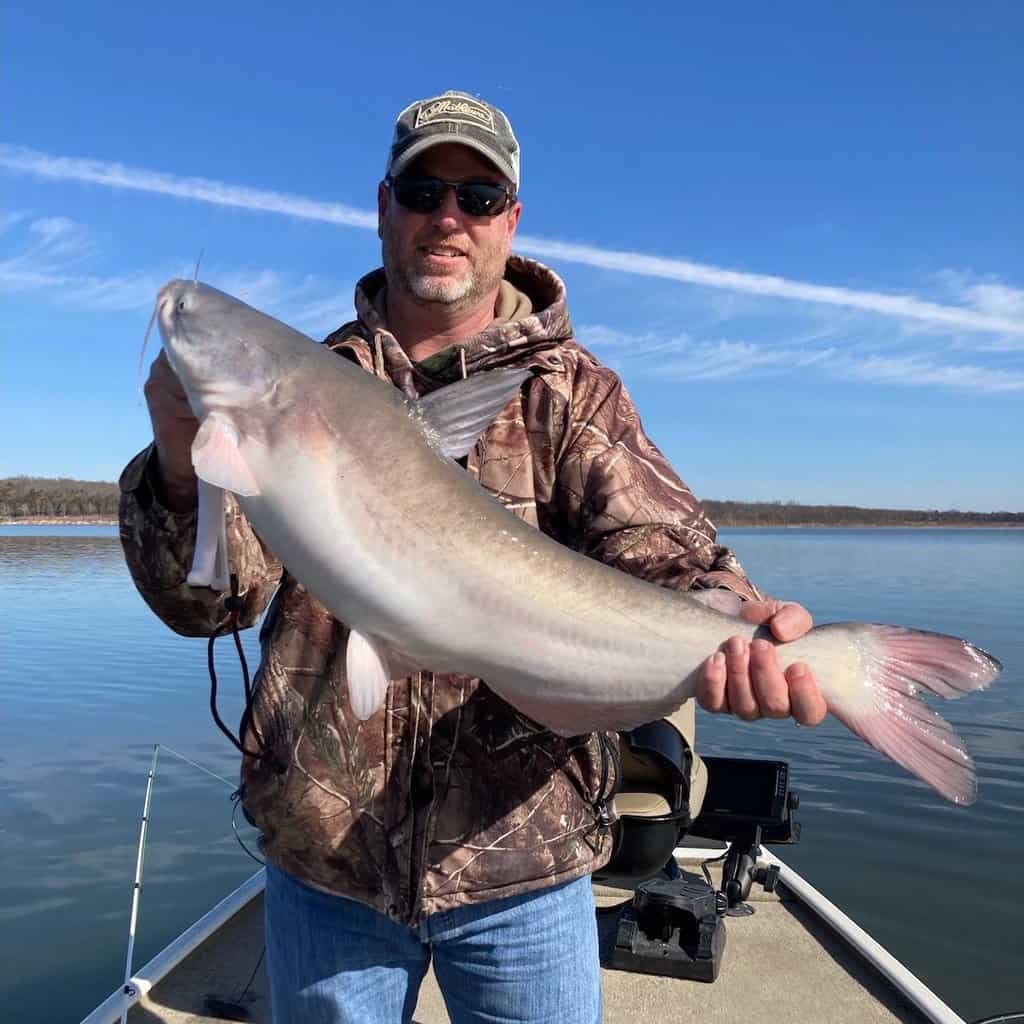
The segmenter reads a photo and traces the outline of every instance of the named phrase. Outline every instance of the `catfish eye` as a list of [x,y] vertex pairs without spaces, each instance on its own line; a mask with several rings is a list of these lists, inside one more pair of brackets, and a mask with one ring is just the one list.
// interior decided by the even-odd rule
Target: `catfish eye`
[[178,301],[177,308],[179,312],[184,312],[187,307],[186,300],[183,298]]

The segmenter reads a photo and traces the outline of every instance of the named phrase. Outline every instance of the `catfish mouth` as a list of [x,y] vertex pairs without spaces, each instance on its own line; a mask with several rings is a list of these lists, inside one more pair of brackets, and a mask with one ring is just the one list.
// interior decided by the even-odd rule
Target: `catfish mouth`
[[196,406],[193,396],[216,389],[216,381],[203,369],[210,370],[209,359],[202,356],[201,329],[197,338],[190,329],[188,314],[195,311],[197,284],[176,278],[159,289],[144,343],[144,349],[154,322],[158,324],[164,352],[171,367],[188,395],[194,410]]
[[170,339],[174,335],[176,326],[174,312],[179,302],[184,303],[184,290],[181,286],[188,286],[188,281],[172,280],[160,288],[145,333],[138,360],[137,373],[140,390],[142,386],[142,377],[145,355],[154,324],[158,323],[164,349],[172,363],[170,345]]

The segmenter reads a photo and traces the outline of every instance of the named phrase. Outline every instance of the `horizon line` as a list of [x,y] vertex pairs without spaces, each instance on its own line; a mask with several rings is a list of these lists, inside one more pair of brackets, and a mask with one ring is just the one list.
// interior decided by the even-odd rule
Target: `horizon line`
[[[822,501],[815,502],[780,499],[753,500],[730,498],[700,497],[700,503],[705,506],[709,503],[754,506],[785,507],[802,509],[823,508],[840,508],[855,511],[905,513],[929,513],[965,515],[976,515],[992,517],[1003,516],[1024,517],[1024,511],[1015,511],[1005,508],[986,512],[974,509],[923,507],[913,508],[890,506],[858,505],[847,502],[837,503]],[[54,483],[101,485],[116,488],[120,485],[114,480],[100,480],[61,476],[57,477],[41,476],[23,473],[0,476],[0,486],[21,480]],[[112,517],[113,513],[82,514],[95,518]],[[7,516],[5,518],[61,518],[54,516],[27,516],[23,517]]]

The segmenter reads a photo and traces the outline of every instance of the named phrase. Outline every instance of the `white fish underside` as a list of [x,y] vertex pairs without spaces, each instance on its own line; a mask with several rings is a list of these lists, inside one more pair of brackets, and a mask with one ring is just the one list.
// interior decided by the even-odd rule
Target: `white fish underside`
[[[647,584],[571,551],[514,517],[440,452],[460,447],[434,434],[435,418],[449,398],[439,392],[414,407],[392,388],[286,327],[203,285],[172,283],[196,297],[186,352],[161,304],[161,328],[172,363],[185,382],[198,417],[228,424],[219,435],[247,481],[237,499],[258,534],[292,574],[337,617],[394,664],[478,676],[518,709],[560,734],[630,728],[668,714],[695,692],[701,664],[732,635],[754,636],[755,626],[706,607],[688,596]],[[998,663],[964,641],[904,629],[854,623],[821,627],[778,650],[784,666],[800,659],[811,667],[833,715],[956,802],[968,803],[974,796],[973,766],[956,734],[914,696],[920,688],[949,698],[989,684],[998,672]],[[241,337],[249,351],[271,351],[283,367],[269,392],[232,408],[225,396],[247,391],[221,379],[203,389],[187,383],[204,305],[203,341],[213,347]],[[200,477],[220,485],[219,456],[201,448],[194,455]],[[486,376],[501,384],[500,371],[443,390],[472,398]],[[349,652],[350,689],[361,685],[361,662]],[[237,357],[224,359],[225,373],[246,371]],[[512,393],[500,393],[491,417],[511,396],[518,381],[512,379]]]

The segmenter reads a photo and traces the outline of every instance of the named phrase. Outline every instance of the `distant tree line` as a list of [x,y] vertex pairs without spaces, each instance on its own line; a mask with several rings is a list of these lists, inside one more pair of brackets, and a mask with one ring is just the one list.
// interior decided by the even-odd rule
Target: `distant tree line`
[[107,515],[116,516],[118,510],[119,490],[115,483],[76,480],[65,478],[58,479],[18,476],[0,479],[0,518],[18,518],[35,517],[56,518]]
[[844,505],[806,505],[790,502],[750,503],[746,502],[706,500],[704,506],[710,518],[719,527],[794,526],[808,525],[833,526],[1024,526],[1024,513],[1001,512],[987,513],[953,510],[917,510],[868,508]]
[[[866,508],[844,505],[805,505],[782,501],[758,503],[705,500],[704,505],[712,521],[719,527],[797,526],[1024,526],[1024,513],[1003,512],[987,513],[953,510],[911,510]],[[107,516],[117,516],[119,493],[116,483],[18,476],[0,479],[0,518]]]

